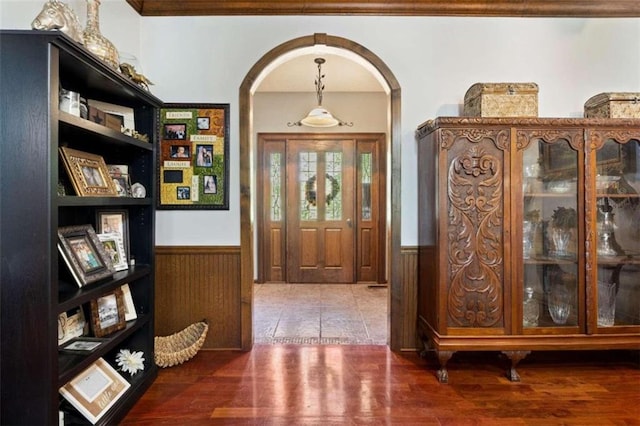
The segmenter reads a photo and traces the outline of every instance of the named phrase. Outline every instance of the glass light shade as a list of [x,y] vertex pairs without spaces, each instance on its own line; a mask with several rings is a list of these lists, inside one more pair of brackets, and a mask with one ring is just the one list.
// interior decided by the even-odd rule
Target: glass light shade
[[313,127],[330,127],[337,126],[339,122],[330,112],[321,106],[317,106],[317,107],[311,110],[306,117],[301,120],[301,123],[306,126]]

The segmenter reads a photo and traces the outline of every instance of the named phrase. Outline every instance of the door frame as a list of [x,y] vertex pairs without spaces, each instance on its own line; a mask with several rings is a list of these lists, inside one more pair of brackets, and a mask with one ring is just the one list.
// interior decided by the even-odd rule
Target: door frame
[[[287,176],[289,172],[288,149],[297,141],[351,140],[354,144],[353,155],[354,179],[353,186],[355,212],[352,216],[353,224],[353,283],[383,284],[387,283],[387,262],[386,204],[387,182],[386,161],[387,141],[386,134],[376,132],[332,133],[300,133],[262,132],[257,134],[256,175],[256,218],[257,262],[256,283],[287,282],[298,282],[288,277],[288,221],[285,213],[279,221],[270,222],[270,207],[267,194],[271,187],[270,165],[267,158],[268,153],[278,152],[282,155],[280,164],[282,171],[281,182],[286,189]],[[372,169],[371,203],[376,208],[370,220],[362,220],[359,215],[362,201],[362,189],[360,180],[360,154],[371,153],[373,160]],[[288,188],[281,195],[282,207],[288,204]],[[371,247],[371,243],[375,247],[364,253],[365,245]],[[273,234],[282,241],[278,242],[271,239]]]
[[239,90],[240,190],[240,278],[241,282],[240,297],[241,345],[243,350],[251,350],[253,343],[252,316],[253,306],[254,260],[253,232],[254,228],[254,203],[251,188],[255,181],[255,144],[252,125],[253,108],[252,101],[256,83],[263,72],[268,69],[270,64],[282,56],[302,48],[320,45],[346,50],[357,54],[375,68],[389,89],[390,97],[389,111],[390,115],[389,130],[390,144],[387,159],[388,188],[389,192],[387,223],[386,231],[389,236],[389,251],[388,262],[390,297],[389,304],[390,348],[395,351],[401,350],[403,330],[410,307],[403,304],[405,288],[402,281],[400,236],[401,226],[400,210],[401,194],[401,92],[399,83],[387,65],[375,54],[356,42],[340,37],[319,33],[287,41],[269,51],[255,63],[244,78]]

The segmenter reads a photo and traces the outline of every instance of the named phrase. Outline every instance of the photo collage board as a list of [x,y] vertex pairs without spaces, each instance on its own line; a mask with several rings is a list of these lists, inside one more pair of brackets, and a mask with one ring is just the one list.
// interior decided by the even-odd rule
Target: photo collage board
[[160,148],[158,149],[159,185],[158,209],[208,209],[229,210],[229,186],[228,182],[229,170],[229,104],[166,104],[161,110],[160,125]]

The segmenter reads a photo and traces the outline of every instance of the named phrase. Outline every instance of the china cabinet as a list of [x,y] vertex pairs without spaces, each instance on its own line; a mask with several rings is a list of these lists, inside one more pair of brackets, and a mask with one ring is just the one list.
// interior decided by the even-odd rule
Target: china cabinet
[[[97,424],[116,424],[155,380],[153,312],[154,300],[155,141],[160,101],[109,67],[83,47],[59,32],[2,30],[0,34],[0,158],[2,190],[0,194],[1,232],[1,349],[0,372],[2,379],[0,424],[57,425],[62,411],[65,424],[89,422],[59,394],[59,389],[102,359],[118,370],[116,355],[120,349],[144,352],[144,370],[132,375],[120,372],[130,386],[98,420]],[[97,213],[104,210],[121,212],[128,218],[129,252],[136,264],[83,287],[76,284],[57,248],[58,228],[90,225],[97,230]],[[116,292],[127,283],[137,317],[126,322],[126,326],[104,337],[99,346],[91,352],[77,353],[59,350],[59,315],[82,309],[88,323],[91,315],[91,302],[107,294]],[[62,146],[103,157],[107,164],[127,165],[132,180],[144,186],[147,191],[145,198],[109,196],[76,196],[57,152]],[[135,130],[149,137],[147,142],[59,109],[60,88],[94,99],[132,109],[135,119]]]
[[516,364],[534,350],[639,349],[640,342],[640,119],[530,118],[440,118],[423,123],[417,130],[419,149],[419,219],[418,328],[427,349],[435,349],[440,365],[437,378],[442,382],[449,380],[446,364],[455,351],[501,351],[510,359],[509,379],[519,381]]

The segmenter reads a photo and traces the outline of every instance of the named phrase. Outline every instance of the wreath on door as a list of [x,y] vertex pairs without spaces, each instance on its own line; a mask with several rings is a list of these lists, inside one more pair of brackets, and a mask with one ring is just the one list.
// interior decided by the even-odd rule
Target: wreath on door
[[[305,185],[305,199],[307,203],[315,207],[317,202],[316,191],[316,175],[312,175],[306,182]],[[327,205],[330,205],[333,200],[338,196],[340,189],[340,185],[337,179],[333,176],[329,174],[325,174],[326,178],[331,182],[331,191],[325,197]]]

